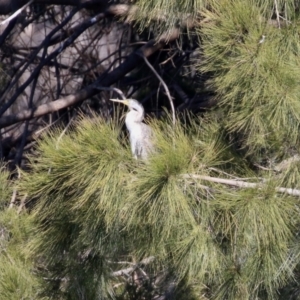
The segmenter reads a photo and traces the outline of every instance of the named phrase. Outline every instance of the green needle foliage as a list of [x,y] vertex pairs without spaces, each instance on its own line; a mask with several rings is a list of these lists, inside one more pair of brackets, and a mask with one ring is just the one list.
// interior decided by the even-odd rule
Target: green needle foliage
[[210,2],[214,2],[214,0],[209,1],[205,0],[188,0],[184,1],[180,0],[164,0],[156,1],[158,0],[151,1],[141,0],[137,0],[136,3],[137,7],[134,11],[132,17],[138,21],[139,27],[142,30],[152,25],[159,33],[163,33],[164,31],[172,29],[179,26],[185,27],[188,22],[193,22],[199,14],[200,9],[206,7]]
[[[248,154],[262,153],[262,151],[268,151],[269,155],[285,150],[278,146],[287,141],[292,147],[299,143],[298,135],[300,116],[300,87],[299,83],[300,69],[299,51],[300,47],[298,35],[299,25],[299,16],[289,14],[289,19],[278,28],[270,20],[270,10],[266,4],[269,1],[246,1],[242,0],[228,1],[217,2],[206,15],[210,21],[203,24],[200,33],[203,40],[203,46],[205,58],[200,70],[213,73],[210,85],[216,91],[220,106],[225,115],[224,124],[228,131],[238,137],[241,147],[247,149]],[[285,3],[286,7],[290,7],[291,1],[280,1]],[[260,42],[264,35],[264,41]]]
[[9,210],[4,210],[0,212],[1,239],[0,244],[0,287],[1,299],[7,300],[16,299],[48,299],[48,297],[42,295],[42,290],[41,285],[43,281],[41,277],[36,276],[34,269],[33,261],[27,257],[27,251],[26,249],[28,242],[31,238],[31,233],[34,227],[31,217],[26,214],[19,215],[13,208]]
[[248,294],[250,299],[254,299],[259,296],[261,290],[266,289],[270,298],[275,298],[276,290],[287,282],[293,276],[291,266],[288,260],[289,254],[289,245],[293,239],[292,235],[296,225],[297,215],[295,210],[298,200],[290,197],[279,197],[275,194],[271,193],[267,186],[265,190],[245,190],[235,195],[229,194],[226,202],[223,197],[214,203],[223,210],[222,218],[225,223],[221,224],[221,228],[226,228],[229,219],[231,226],[225,233],[223,238],[227,238],[231,241],[227,259],[232,264],[231,271],[227,280],[216,293],[216,299],[222,299],[231,294],[230,299],[239,299],[231,296],[236,293],[241,297],[243,292]]
[[0,207],[2,209],[6,206],[9,198],[11,197],[12,189],[10,185],[8,180],[9,176],[9,173],[6,171],[5,166],[5,165],[1,163],[0,166]]
[[[199,19],[207,16],[205,12],[207,8],[210,12],[213,8],[220,12],[219,16],[225,16],[228,18],[232,17],[241,19],[246,15],[237,15],[233,13],[241,11],[235,11],[235,7],[231,13],[229,7],[234,3],[241,4],[241,0],[223,0],[221,1],[215,0],[146,0],[138,0],[134,1],[135,6],[127,17],[128,19],[136,21],[140,30],[144,30],[145,28],[152,29],[159,34],[165,33],[175,28],[180,28],[193,27]],[[264,14],[267,19],[268,19],[277,11],[283,15],[287,23],[293,17],[299,5],[297,1],[291,0],[244,0],[245,5],[252,10],[254,6],[259,7],[259,12]],[[243,22],[247,26],[247,19]],[[223,10],[227,5],[227,8],[224,12]],[[259,21],[258,26],[263,22]],[[260,15],[255,15],[256,19]]]
[[[201,176],[221,176],[230,180],[234,176],[254,176],[223,138],[224,129],[213,119],[200,120],[186,115],[187,125],[177,120],[175,127],[169,119],[151,122],[154,134],[155,152],[146,162],[133,160],[120,126],[100,119],[85,119],[80,121],[67,133],[57,129],[40,141],[35,155],[30,158],[30,172],[22,174],[20,189],[27,193],[33,210],[36,227],[28,248],[40,276],[47,279],[44,285],[44,294],[56,299],[132,299],[134,293],[137,299],[151,299],[162,290],[166,290],[171,283],[177,285],[177,296],[184,294],[187,299],[224,299],[276,299],[278,290],[291,284],[298,264],[297,229],[299,222],[298,206],[300,201],[296,197],[278,194],[275,190],[279,183],[283,183],[282,177],[273,174],[265,175],[267,182],[260,188],[231,188],[217,182],[204,180]],[[142,267],[147,276],[141,282],[125,281],[115,272],[128,267],[127,263],[139,261],[153,256],[155,261]],[[260,178],[254,178],[254,182],[258,183]]]
[[[105,259],[113,260],[120,250],[111,242],[117,240],[122,241],[121,227],[118,212],[119,203],[123,196],[122,191],[125,177],[128,173],[128,167],[129,153],[119,140],[120,129],[102,121],[82,120],[79,127],[70,133],[63,136],[58,130],[50,135],[45,137],[40,144],[38,157],[32,157],[32,174],[26,174],[22,184],[26,186],[26,191],[31,195],[33,200],[37,198],[39,203],[35,208],[35,214],[38,220],[37,238],[32,241],[31,248],[37,250],[41,257],[47,257],[47,268],[65,285],[52,297],[61,297],[67,289],[67,299],[73,299],[83,295],[84,299],[98,299],[99,295],[105,295],[108,289],[102,287],[107,285],[104,276],[109,270]],[[57,286],[57,281],[52,283]]]
[[32,260],[27,258],[26,250],[26,246],[31,237],[31,233],[33,226],[32,217],[25,213],[23,214],[18,214],[14,208],[8,208],[8,205],[12,196],[12,185],[8,182],[9,174],[5,171],[5,167],[3,164],[0,168],[0,226],[0,289],[1,299],[5,300],[18,299],[49,299],[41,295],[41,280],[34,273]]
[[128,138],[117,120],[105,121],[101,118],[79,119],[68,131],[56,128],[39,140],[35,153],[30,154],[27,171],[23,171],[18,187],[18,196],[27,195],[26,212],[19,213],[13,208],[8,208],[13,186],[8,184],[8,174],[0,168],[0,299],[83,299],[158,299],[173,291],[175,299],[238,300],[299,299],[300,292],[299,187],[300,176],[299,143],[300,101],[299,18],[297,1],[224,0],[216,1],[138,0],[134,16],[142,29],[149,25],[161,31],[195,22],[203,49],[198,69],[211,77],[208,87],[215,93],[219,107],[199,117],[183,115],[173,124],[170,117],[149,122],[153,132],[154,151],[147,161],[133,160],[128,144]]

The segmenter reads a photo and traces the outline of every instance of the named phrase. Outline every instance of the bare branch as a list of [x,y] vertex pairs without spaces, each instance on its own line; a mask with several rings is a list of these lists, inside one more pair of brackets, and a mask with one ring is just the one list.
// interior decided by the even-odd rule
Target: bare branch
[[280,23],[280,14],[279,13],[277,0],[274,0],[274,5],[275,7],[276,17],[279,30],[281,28]]
[[162,78],[156,71],[154,68],[149,62],[145,56],[142,56],[145,62],[155,75],[159,80],[163,86],[164,88],[170,103],[171,108],[172,112],[172,115],[173,125],[175,125],[176,119],[175,114],[175,110],[172,98],[168,88],[166,84]]
[[[107,6],[107,0],[35,0],[34,2],[38,4],[58,5],[62,5],[79,6],[86,8],[91,8],[91,9],[95,8],[99,9],[104,8]],[[0,3],[0,15],[6,15],[14,11],[19,8],[23,5],[32,1],[20,0],[1,0]]]
[[291,165],[292,164],[297,162],[300,161],[300,156],[297,154],[289,158],[284,160],[274,167],[274,169],[276,172],[280,172],[284,171],[290,167]]
[[[57,57],[62,51],[68,47],[79,37],[81,33],[91,26],[93,26],[99,19],[103,18],[103,14],[100,14],[91,18],[90,18],[83,23],[82,22],[81,27],[78,31],[73,33],[61,46],[56,49],[50,54],[46,57],[48,58],[42,60],[39,64],[34,70],[29,77],[16,91],[9,101],[2,106],[0,110],[0,115],[2,115],[14,102],[19,96],[33,80],[37,77],[44,65],[48,64],[51,60]],[[70,14],[70,17],[77,10],[73,10]],[[5,98],[4,94],[1,99]]]
[[101,75],[95,83],[86,87],[86,88],[64,98],[61,98],[53,102],[41,105],[35,108],[22,111],[16,114],[0,117],[0,129],[16,123],[37,117],[39,117],[71,106],[77,103],[85,100],[99,93],[99,90],[95,86],[97,85],[107,87],[119,80],[138,65],[142,61],[141,57],[143,56],[148,57],[163,47],[169,42],[178,38],[180,33],[180,29],[174,29],[170,32],[160,37],[159,41],[153,40],[150,41],[135,52],[131,53],[121,65],[109,73],[104,76]]
[[112,276],[116,277],[125,275],[127,276],[138,268],[140,268],[142,266],[147,265],[154,261],[155,257],[154,256],[150,256],[150,257],[144,259],[140,262],[136,264],[132,267],[131,267],[117,271],[113,272],[112,275]]
[[[71,20],[74,15],[79,11],[75,7],[69,14],[59,25],[52,30],[36,50],[31,54],[29,58],[23,61],[16,69],[22,68],[15,77],[9,84],[2,95],[0,100],[6,99],[7,94],[12,87],[16,84],[22,75],[33,62],[36,58],[37,54],[39,53],[41,49],[47,46],[50,38],[59,30]],[[31,82],[39,73],[42,67],[57,56],[52,54],[56,51],[50,53],[54,56],[49,60],[49,57],[38,65],[33,72],[26,82],[19,87],[15,93],[0,109],[0,115],[2,115],[14,102],[25,89]]]
[[20,202],[20,204],[18,208],[18,213],[19,215],[25,206],[26,200],[28,194],[26,193],[22,198]]
[[9,206],[9,209],[13,208],[15,204],[16,200],[17,193],[17,189],[15,188],[14,187],[13,192]]
[[[104,12],[100,13],[95,17],[89,18],[88,17],[87,22],[93,22],[99,21],[99,20],[109,16],[119,16],[123,15],[126,11],[128,11],[130,6],[128,5],[123,4],[119,4],[117,5],[110,5]],[[60,32],[53,36],[49,42],[49,45],[53,45],[57,43],[61,43],[64,40],[70,36],[75,32],[81,29],[82,27],[82,23],[84,23],[87,21],[83,21],[83,22],[74,26],[70,28],[66,31]],[[123,7],[126,6],[126,9]]]
[[0,23],[0,27],[2,25],[4,25],[9,22],[15,18],[24,10],[32,3],[33,3],[33,0],[31,0],[22,7],[12,14],[11,16]]
[[[185,178],[191,178],[196,179],[213,182],[222,184],[244,188],[255,188],[259,189],[265,187],[266,185],[267,184],[261,183],[252,183],[246,182],[239,180],[233,180],[221,178],[212,177],[208,176],[193,174],[183,174],[182,177]],[[276,187],[275,190],[276,192],[288,194],[294,196],[300,196],[300,190],[296,189],[279,187]]]

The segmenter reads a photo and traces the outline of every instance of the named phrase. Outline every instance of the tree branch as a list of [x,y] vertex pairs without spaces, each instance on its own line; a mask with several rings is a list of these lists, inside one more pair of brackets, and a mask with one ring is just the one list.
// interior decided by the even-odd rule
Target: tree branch
[[[77,6],[81,6],[88,9],[96,9],[100,10],[104,8],[108,5],[108,1],[106,0],[35,0],[34,2],[38,4],[53,5],[64,5]],[[6,15],[16,11],[18,9],[30,2],[29,0],[0,0],[0,15]]]
[[[17,68],[18,70],[22,68],[15,77],[8,85],[4,90],[3,94],[1,96],[0,101],[7,98],[7,94],[18,81],[22,75],[28,68],[36,58],[41,49],[46,48],[51,37],[59,30],[71,20],[74,15],[79,11],[74,8],[64,20],[56,27],[51,31],[40,45],[30,56],[30,57],[22,62]],[[0,107],[0,116],[8,109],[25,89],[38,74],[44,65],[51,61],[51,59],[57,56],[58,55],[54,55],[59,51],[55,50],[48,56],[46,60],[40,62],[31,75],[26,81],[25,83],[20,86],[14,94],[9,100],[4,102],[6,103]],[[49,58],[51,56],[50,60]]]
[[[33,71],[27,80],[19,87],[18,88],[14,94],[7,103],[0,108],[0,115],[2,115],[15,101],[19,96],[26,88],[39,74],[44,65],[48,64],[51,61],[57,57],[61,52],[72,44],[80,35],[83,32],[88,28],[92,26],[96,23],[101,19],[103,18],[103,14],[99,14],[91,18],[89,18],[82,23],[81,24],[80,30],[77,30],[79,31],[73,33],[68,39],[64,41],[62,45],[56,49],[44,59],[42,59],[38,65]],[[2,100],[4,98],[5,94],[2,96]],[[70,15],[72,15],[71,12]]]
[[[116,4],[114,5],[110,5],[104,12],[99,14],[97,18],[100,19],[100,15],[102,19],[103,18],[111,16],[115,17],[124,15],[124,14],[130,10],[130,6],[128,5],[120,4]],[[49,42],[48,45],[53,45],[61,42],[72,35],[75,32],[81,29],[82,28],[82,24],[86,22],[85,21],[83,22],[78,24],[70,28],[66,31],[61,32],[54,35]],[[88,18],[88,22],[92,19],[94,18]]]
[[0,128],[3,128],[13,124],[33,118],[42,116],[71,106],[77,103],[85,100],[99,93],[99,89],[95,88],[95,84],[103,87],[107,87],[119,80],[142,62],[142,56],[148,57],[163,47],[168,43],[178,38],[180,33],[180,29],[173,29],[172,31],[160,36],[159,40],[152,40],[136,51],[130,54],[124,62],[118,67],[109,73],[99,77],[95,83],[76,93],[49,103],[41,105],[32,109],[28,109],[13,115],[2,116],[0,120]]
[[9,22],[15,18],[20,14],[21,14],[23,10],[24,10],[32,3],[33,3],[34,0],[31,0],[15,12],[8,18],[1,22],[0,25],[4,25]]
[[173,125],[175,125],[176,119],[175,114],[175,110],[172,98],[168,88],[166,84],[159,74],[158,74],[154,68],[149,62],[145,56],[143,56],[143,58],[145,62],[155,75],[161,83],[162,84],[164,88],[170,103],[171,108],[172,112],[172,117]]
[[132,267],[131,267],[117,271],[113,272],[112,275],[112,276],[116,277],[118,276],[127,275],[128,277],[128,274],[133,272],[136,269],[148,264],[149,264],[154,261],[155,257],[154,256],[150,256],[150,257],[144,259],[140,262],[136,264]]
[[[213,182],[227,185],[232,186],[244,188],[258,188],[258,189],[266,186],[266,184],[262,183],[251,183],[243,181],[220,178],[201,175],[193,174],[183,174],[182,177],[185,178],[191,178],[196,179]],[[296,189],[279,187],[276,187],[275,190],[277,192],[287,194],[294,196],[300,196],[300,190]]]

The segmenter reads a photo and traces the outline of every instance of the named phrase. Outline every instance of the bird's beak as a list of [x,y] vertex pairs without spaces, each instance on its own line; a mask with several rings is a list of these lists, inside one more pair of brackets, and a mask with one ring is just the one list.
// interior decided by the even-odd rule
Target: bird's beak
[[123,103],[123,104],[128,106],[129,104],[128,100],[124,100],[114,99],[110,99],[111,101],[116,102]]

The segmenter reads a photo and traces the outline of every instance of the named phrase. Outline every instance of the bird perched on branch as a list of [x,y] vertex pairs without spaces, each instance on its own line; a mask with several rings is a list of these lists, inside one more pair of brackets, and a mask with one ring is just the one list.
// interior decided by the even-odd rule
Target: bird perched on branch
[[112,101],[122,103],[128,107],[129,111],[126,116],[125,123],[129,133],[131,148],[132,153],[135,159],[139,158],[144,160],[147,159],[148,155],[153,149],[153,145],[151,139],[152,135],[152,131],[150,127],[142,122],[144,118],[144,109],[142,105],[137,101],[133,99],[127,99],[123,100],[115,99],[109,99]]

